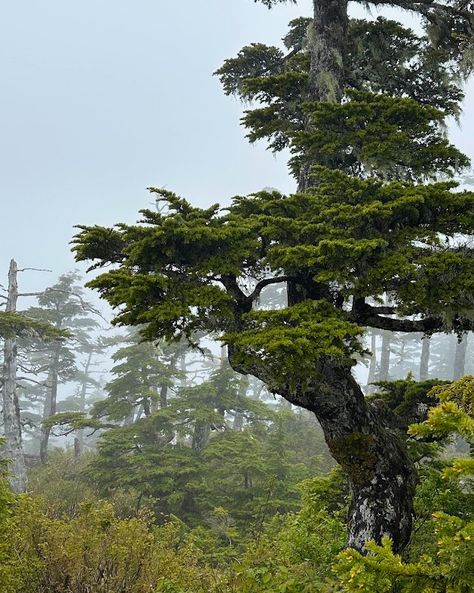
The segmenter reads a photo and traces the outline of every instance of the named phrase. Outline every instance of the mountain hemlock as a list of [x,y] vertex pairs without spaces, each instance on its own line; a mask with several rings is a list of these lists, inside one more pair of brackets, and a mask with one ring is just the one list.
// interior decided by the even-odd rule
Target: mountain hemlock
[[[474,194],[444,180],[467,165],[469,159],[447,141],[444,131],[445,118],[460,111],[461,83],[472,71],[473,14],[466,3],[451,1],[441,4],[401,0],[388,3],[421,16],[425,34],[419,35],[395,22],[381,18],[374,21],[349,19],[345,0],[314,1],[314,17],[292,22],[285,43],[289,53],[257,44],[245,48],[218,71],[225,91],[259,103],[257,107],[246,112],[243,120],[251,140],[267,138],[275,151],[288,146],[293,154],[289,165],[298,182],[298,193],[286,197],[274,191],[236,198],[224,211],[215,205],[203,210],[166,190],[151,188],[152,194],[167,207],[161,213],[145,209],[137,225],[79,227],[74,249],[78,261],[92,261],[94,269],[112,264],[112,269],[89,282],[117,311],[115,324],[144,326],[143,335],[149,339],[192,339],[196,332],[208,332],[228,344],[229,362],[236,371],[260,378],[270,391],[315,413],[323,429],[328,446],[350,482],[352,494],[348,523],[348,545],[362,552],[369,539],[379,544],[388,535],[396,552],[406,547],[412,531],[413,499],[418,476],[404,446],[406,435],[394,429],[398,419],[367,400],[350,370],[364,353],[361,338],[366,328],[411,333],[454,332],[460,336],[474,326],[474,259],[468,239],[474,228]],[[287,306],[277,310],[261,310],[256,305],[263,290],[271,284],[286,284]]]

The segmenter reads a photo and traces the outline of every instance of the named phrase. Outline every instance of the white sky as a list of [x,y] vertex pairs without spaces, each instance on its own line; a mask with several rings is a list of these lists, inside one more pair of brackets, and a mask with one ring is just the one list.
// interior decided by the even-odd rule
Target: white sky
[[[225,96],[212,72],[248,42],[277,43],[285,33],[288,20],[311,12],[311,0],[301,0],[297,6],[283,5],[270,11],[250,0],[82,0],[78,2],[63,0],[18,0],[3,3],[0,21],[0,74],[2,85],[0,97],[0,283],[5,281],[9,258],[16,257],[20,266],[51,267],[55,275],[25,274],[21,279],[23,289],[41,288],[54,281],[58,275],[75,267],[68,246],[75,224],[112,224],[119,221],[134,222],[138,209],[148,205],[147,186],[166,186],[201,206],[227,201],[232,195],[249,193],[268,185],[291,192],[294,183],[287,175],[285,157],[276,158],[261,145],[249,146],[239,125],[242,107],[237,100]],[[474,154],[474,85],[470,87],[460,130],[453,126],[451,139],[473,158]]]

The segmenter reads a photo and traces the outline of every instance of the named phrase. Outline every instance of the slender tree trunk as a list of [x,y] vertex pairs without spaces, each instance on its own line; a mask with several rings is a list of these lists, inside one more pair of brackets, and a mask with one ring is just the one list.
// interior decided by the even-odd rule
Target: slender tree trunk
[[468,336],[467,334],[463,336],[461,342],[457,341],[455,351],[454,357],[453,374],[453,379],[456,380],[465,375],[465,366],[466,356],[468,341]]
[[199,421],[195,423],[193,432],[192,441],[192,449],[197,452],[201,452],[207,445],[209,441],[211,429],[210,422],[205,422]]
[[[247,375],[242,375],[240,379],[239,386],[238,397],[239,401],[243,401],[247,396],[247,392],[249,384],[249,380]],[[233,430],[239,432],[243,430],[244,419],[244,415],[242,411],[236,410],[234,418],[233,426]]]
[[133,404],[130,412],[128,416],[123,420],[123,424],[124,426],[128,426],[134,423],[135,422],[135,418],[136,410]]
[[376,379],[377,359],[377,333],[373,330],[371,336],[371,347],[370,345],[371,356],[369,365],[367,382],[366,391],[367,394],[371,394],[374,389],[374,383]]
[[[87,395],[87,391],[89,375],[89,370],[91,365],[92,359],[92,352],[89,352],[84,369],[84,376],[82,381],[80,394],[79,401],[79,409],[81,413],[85,413]],[[81,456],[84,450],[84,430],[79,430],[76,437],[75,442],[75,457],[77,458]]]
[[149,397],[144,397],[146,398],[143,398],[141,407],[143,411],[145,417],[149,417],[151,415],[152,411],[151,406],[151,402]]
[[424,381],[428,380],[429,376],[429,367],[431,339],[429,336],[424,336],[422,339],[422,347],[420,361],[420,369],[419,373],[420,377],[420,381]]
[[[160,409],[165,409],[168,405],[168,393],[169,389],[168,382],[164,382],[160,387],[159,392],[159,403]],[[179,356],[178,354],[174,354],[170,360],[169,371],[169,376],[172,377],[176,371],[176,368]],[[185,365],[185,354],[182,361]],[[184,371],[186,370],[184,367]]]
[[142,418],[142,416],[144,413],[144,408],[143,404],[141,404],[136,408],[134,408],[134,415],[132,420],[131,423],[132,424],[138,421]]
[[74,437],[74,458],[77,460],[81,458],[83,451],[83,446],[78,436]]
[[165,409],[168,405],[168,385],[167,383],[163,383],[160,388],[159,393],[159,399],[160,409]]
[[[27,478],[25,461],[22,442],[20,411],[17,390],[17,344],[15,338],[7,338],[4,342],[4,353],[2,386],[4,431],[5,439],[4,457],[10,461],[10,482],[12,489],[16,492],[25,492],[27,488]],[[8,293],[6,307],[6,312],[15,312],[17,303],[18,295],[17,273],[18,271],[16,262],[12,259],[10,263],[8,278]]]
[[180,386],[182,387],[186,387],[188,383],[187,376],[186,358],[186,354],[183,354],[180,359],[179,364],[180,370],[182,374],[182,377],[180,382]]
[[389,381],[390,359],[391,332],[384,330],[382,332],[382,341],[380,361],[378,376],[378,381]]
[[[46,396],[43,416],[43,420],[45,420],[56,413],[57,409],[58,379],[58,368],[60,352],[60,344],[56,343],[53,349],[50,366],[48,374]],[[51,427],[43,426],[41,435],[40,446],[40,458],[42,463],[45,464],[48,459],[48,448],[51,431]]]

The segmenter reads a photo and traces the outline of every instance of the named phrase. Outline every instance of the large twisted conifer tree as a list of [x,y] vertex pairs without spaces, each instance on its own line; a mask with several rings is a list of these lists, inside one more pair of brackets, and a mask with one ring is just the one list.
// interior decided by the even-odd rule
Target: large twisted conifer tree
[[[421,15],[428,35],[419,37],[392,20],[349,20],[345,0],[314,0],[314,18],[294,21],[285,40],[289,53],[258,44],[245,48],[218,71],[226,91],[260,103],[243,117],[251,140],[268,138],[274,150],[289,146],[293,154],[291,163],[300,191],[292,197],[266,192],[234,200],[232,207],[222,212],[217,205],[202,211],[167,191],[152,189],[169,206],[166,212],[143,211],[143,220],[135,226],[80,227],[75,246],[77,260],[96,260],[95,266],[114,265],[90,283],[118,310],[116,323],[146,326],[147,338],[191,336],[197,331],[213,332],[229,344],[229,359],[235,370],[261,378],[271,390],[317,414],[333,457],[341,464],[350,482],[353,496],[349,517],[349,545],[362,550],[366,541],[389,534],[397,551],[408,542],[411,531],[416,472],[406,452],[403,435],[395,427],[400,424],[386,410],[367,402],[351,371],[363,349],[361,338],[365,327],[404,332],[466,331],[474,327],[474,254],[466,238],[474,232],[474,193],[458,191],[453,183],[435,181],[467,165],[469,160],[445,140],[443,126],[446,116],[457,112],[462,98],[461,79],[469,73],[473,20],[468,4],[459,2],[400,1],[391,3]],[[288,307],[262,311],[258,306],[260,294],[268,284],[287,283]],[[382,295],[389,295],[391,305],[380,304]]]

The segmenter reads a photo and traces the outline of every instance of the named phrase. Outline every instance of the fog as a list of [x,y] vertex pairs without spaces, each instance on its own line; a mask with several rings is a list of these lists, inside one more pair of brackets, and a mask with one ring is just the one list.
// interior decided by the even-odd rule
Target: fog
[[[43,288],[60,274],[76,267],[68,246],[75,224],[112,224],[119,221],[134,222],[138,210],[149,205],[147,186],[166,186],[202,206],[216,202],[225,203],[235,194],[245,194],[269,185],[287,193],[295,187],[287,172],[285,155],[273,156],[263,144],[249,145],[239,122],[243,107],[237,100],[225,96],[212,72],[247,43],[256,41],[278,44],[290,19],[311,13],[309,0],[269,10],[251,0],[220,0],[169,2],[146,0],[137,3],[115,0],[73,2],[24,0],[4,4],[0,29],[0,73],[2,84],[0,99],[0,160],[1,234],[0,268],[6,276],[9,258],[15,257],[21,267],[30,266],[53,269],[53,275],[25,274],[20,278],[24,290]],[[468,154],[474,157],[474,86],[470,84],[459,128],[454,121],[450,133],[453,141]]]

